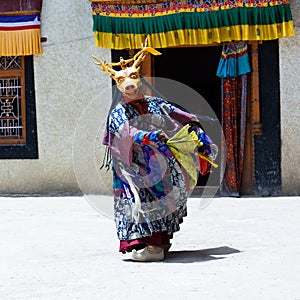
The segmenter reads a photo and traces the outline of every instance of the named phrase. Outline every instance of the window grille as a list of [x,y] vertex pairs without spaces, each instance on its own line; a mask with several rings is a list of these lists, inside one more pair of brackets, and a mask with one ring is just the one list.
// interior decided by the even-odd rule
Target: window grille
[[0,144],[26,144],[26,123],[25,100],[25,81],[24,58],[23,56],[15,56],[11,57],[3,56],[0,59]]

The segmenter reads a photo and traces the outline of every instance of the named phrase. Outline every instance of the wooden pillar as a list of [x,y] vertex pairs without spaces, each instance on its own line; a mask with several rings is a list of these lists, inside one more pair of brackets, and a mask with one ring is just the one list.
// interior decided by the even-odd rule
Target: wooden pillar
[[245,141],[244,162],[242,180],[242,188],[241,190],[242,194],[253,194],[255,191],[255,135],[259,136],[262,135],[262,127],[260,119],[260,110],[259,87],[259,75],[258,42],[251,42],[249,51],[251,60],[251,69],[252,71],[249,77],[248,93],[249,93],[247,104],[246,132]]
[[[141,70],[140,72],[146,81],[146,82],[152,86],[153,86],[154,82],[153,81],[153,58],[151,54],[148,54],[145,59],[141,65]],[[152,91],[149,89],[148,88],[144,88],[144,90],[145,94],[150,95],[148,96],[152,95]]]
[[251,110],[253,135],[260,136],[262,135],[262,127],[260,113],[260,108],[259,87],[259,65],[258,42],[253,42],[251,45],[251,62],[252,66],[251,81]]

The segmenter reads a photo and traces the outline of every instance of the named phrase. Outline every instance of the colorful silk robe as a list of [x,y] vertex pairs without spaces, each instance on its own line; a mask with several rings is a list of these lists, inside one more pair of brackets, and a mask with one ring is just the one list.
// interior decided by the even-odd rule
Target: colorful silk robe
[[[166,232],[170,234],[179,230],[179,224],[187,213],[186,202],[189,195],[189,185],[188,174],[181,166],[165,143],[161,139],[159,134],[162,130],[170,138],[186,124],[193,123],[192,127],[199,137],[203,136],[203,132],[197,124],[197,120],[195,116],[180,109],[168,102],[156,97],[145,96],[145,102],[147,106],[146,114],[141,114],[132,105],[125,102],[119,102],[108,116],[106,132],[104,137],[103,144],[109,147],[112,158],[115,221],[116,225],[118,238],[122,240],[131,240],[147,236],[151,236],[153,232]],[[210,141],[206,135],[205,146],[208,150]]]

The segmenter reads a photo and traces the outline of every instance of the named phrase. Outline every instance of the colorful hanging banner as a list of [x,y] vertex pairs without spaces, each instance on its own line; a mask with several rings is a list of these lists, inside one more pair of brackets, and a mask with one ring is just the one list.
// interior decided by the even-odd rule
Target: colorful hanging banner
[[233,40],[258,41],[275,39],[294,35],[292,16],[288,0],[206,0],[156,1],[146,4],[144,0],[140,3],[130,4],[134,1],[104,1],[90,0],[92,5],[93,19],[93,27],[96,45],[100,47],[116,49],[139,49],[147,35],[149,46],[156,48],[191,45],[208,44],[235,41]]
[[0,8],[0,41],[1,45],[0,52],[0,56],[20,56],[36,54],[41,54],[42,52],[40,30],[41,23],[40,20],[40,13],[41,1],[34,0],[28,1],[23,0],[17,1],[6,1],[0,0],[1,7]]
[[232,77],[236,77],[251,72],[250,64],[249,59],[247,47],[247,43],[244,41],[239,42],[225,43],[223,47],[218,67],[216,75],[221,78]]

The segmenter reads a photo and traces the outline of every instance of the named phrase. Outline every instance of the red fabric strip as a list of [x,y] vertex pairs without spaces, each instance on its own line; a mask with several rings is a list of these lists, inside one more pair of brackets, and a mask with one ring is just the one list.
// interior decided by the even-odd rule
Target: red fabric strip
[[31,29],[40,28],[40,25],[27,25],[29,26],[24,26],[8,27],[4,27],[0,26],[0,31],[11,31],[24,30]]
[[125,253],[127,252],[131,252],[133,249],[138,250],[143,248],[149,245],[150,246],[154,246],[161,247],[164,245],[168,245],[170,242],[171,237],[172,239],[172,235],[170,235],[166,232],[155,232],[151,235],[153,236],[141,237],[143,238],[128,241],[124,240],[125,241],[120,241],[120,245],[119,252]]

